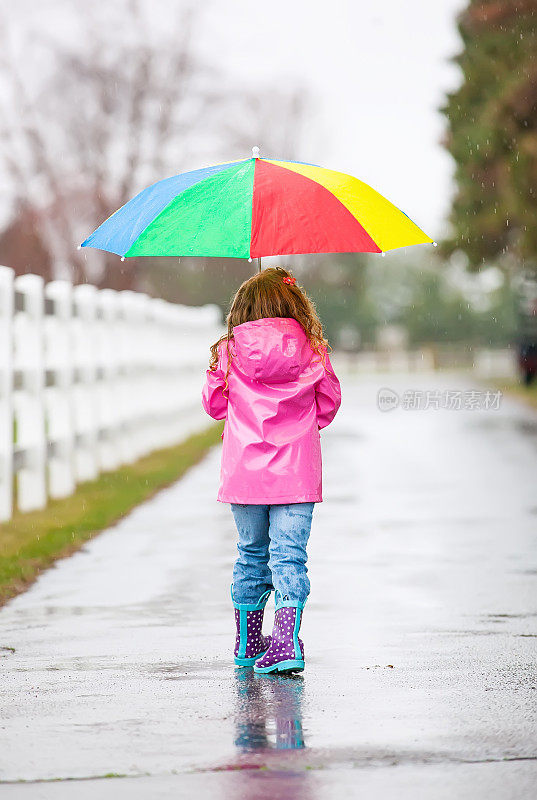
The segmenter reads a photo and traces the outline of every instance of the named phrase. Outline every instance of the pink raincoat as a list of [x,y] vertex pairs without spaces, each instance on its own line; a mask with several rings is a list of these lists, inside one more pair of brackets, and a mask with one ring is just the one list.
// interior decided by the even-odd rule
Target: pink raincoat
[[322,501],[322,467],[319,429],[326,427],[333,419],[341,403],[340,385],[326,353],[324,367],[318,354],[314,352],[300,323],[293,318],[264,318],[234,326],[230,349],[233,357],[228,378],[228,389],[224,392],[227,358],[226,341],[220,344],[218,365],[215,371],[207,370],[202,396],[204,410],[215,419],[225,419],[219,492],[217,498],[220,502],[250,504],[281,504]]

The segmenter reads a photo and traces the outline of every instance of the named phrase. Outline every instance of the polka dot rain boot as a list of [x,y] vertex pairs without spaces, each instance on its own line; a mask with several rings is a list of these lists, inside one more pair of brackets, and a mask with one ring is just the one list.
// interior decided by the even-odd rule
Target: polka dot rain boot
[[259,673],[284,672],[294,672],[303,670],[305,665],[303,642],[298,637],[304,605],[295,602],[283,601],[276,609],[273,629],[270,646],[265,654],[254,663],[254,672]]
[[266,652],[269,647],[271,638],[262,636],[262,626],[265,606],[270,595],[270,590],[265,592],[256,603],[248,604],[237,604],[233,598],[233,586],[231,586],[231,595],[235,611],[236,633],[234,656],[235,665],[242,667],[253,666],[256,660]]

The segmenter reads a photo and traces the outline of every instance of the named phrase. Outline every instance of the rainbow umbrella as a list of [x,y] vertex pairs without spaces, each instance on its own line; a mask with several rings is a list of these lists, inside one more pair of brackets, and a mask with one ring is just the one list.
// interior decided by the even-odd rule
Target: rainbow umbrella
[[307,163],[259,158],[259,148],[253,148],[253,158],[203,168],[162,180],[145,189],[113,214],[84,241],[81,247],[93,247],[120,255],[122,259],[141,256],[199,256],[259,259],[266,256],[316,253],[383,252],[393,249],[433,241],[410,218],[368,185],[349,175]]

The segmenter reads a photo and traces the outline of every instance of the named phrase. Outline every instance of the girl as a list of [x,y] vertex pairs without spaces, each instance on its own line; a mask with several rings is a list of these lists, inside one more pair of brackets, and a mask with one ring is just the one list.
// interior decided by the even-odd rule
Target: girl
[[[314,503],[322,501],[321,451],[319,430],[333,421],[341,402],[340,384],[332,368],[320,322],[313,304],[288,271],[278,267],[263,270],[243,283],[234,297],[227,319],[227,332],[211,348],[211,357],[202,394],[203,407],[212,418],[225,420],[218,501],[230,504],[238,532],[238,558],[234,566],[231,593],[236,619],[235,665],[253,667],[259,673],[298,671],[304,669],[304,646],[298,637],[303,609],[311,587],[306,568],[306,547],[310,532]],[[272,637],[261,636],[264,609],[271,590],[275,589],[276,612]]]

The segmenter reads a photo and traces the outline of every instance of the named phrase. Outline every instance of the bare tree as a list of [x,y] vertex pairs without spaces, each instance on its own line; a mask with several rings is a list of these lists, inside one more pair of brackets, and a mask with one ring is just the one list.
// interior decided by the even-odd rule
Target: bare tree
[[19,62],[8,55],[9,48],[3,46],[0,67],[10,92],[0,113],[0,137],[2,159],[11,181],[18,208],[32,207],[41,239],[58,271],[69,271],[76,282],[89,280],[104,285],[129,285],[133,280],[132,262],[119,267],[116,259],[101,253],[77,253],[76,244],[92,229],[139,190],[143,184],[161,177],[173,157],[174,172],[180,163],[184,139],[196,128],[190,107],[194,97],[197,115],[207,113],[214,99],[206,90],[209,70],[195,60],[190,48],[197,13],[192,6],[182,6],[166,41],[160,40],[157,46],[149,40],[144,3],[128,0],[126,7],[131,34],[112,41],[100,17],[90,4],[85,6],[83,24],[87,34],[87,48],[80,50],[51,41],[46,42],[55,62],[50,77],[36,98],[32,98],[21,74]]
[[50,273],[117,288],[130,288],[137,282],[138,260],[119,261],[118,257],[92,250],[76,251],[76,245],[94,228],[148,184],[181,171],[208,152],[235,159],[238,150],[247,157],[253,143],[291,158],[298,139],[296,131],[303,115],[303,97],[295,91],[224,90],[217,69],[200,60],[192,48],[204,3],[178,4],[166,34],[151,32],[147,4],[140,0],[117,0],[110,12],[121,18],[121,37],[117,36],[113,19],[104,20],[94,4],[80,4],[78,13],[87,44],[82,48],[41,36],[39,43],[50,64],[46,77],[37,82],[39,90],[32,93],[22,72],[20,59],[10,53],[7,23],[0,44],[0,79],[7,89],[0,94],[0,162],[9,178],[16,211],[35,226],[31,239],[39,239],[48,257]]

